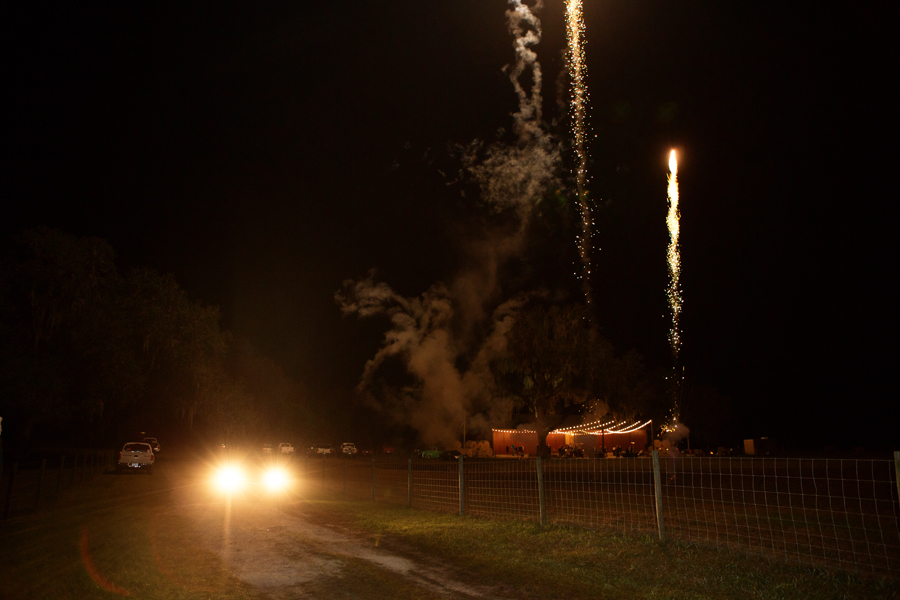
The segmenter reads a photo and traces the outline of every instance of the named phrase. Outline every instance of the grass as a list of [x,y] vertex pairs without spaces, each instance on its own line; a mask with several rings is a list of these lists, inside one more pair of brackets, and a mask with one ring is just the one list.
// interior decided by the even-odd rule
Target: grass
[[502,595],[513,594],[516,598],[565,599],[591,598],[702,599],[742,598],[753,599],[849,599],[900,598],[898,582],[798,567],[740,553],[705,548],[680,542],[663,545],[651,537],[635,538],[611,535],[578,528],[553,527],[543,528],[535,524],[456,516],[368,502],[344,502],[321,498],[315,501],[324,513],[343,514],[357,527],[389,545],[392,540],[442,558],[443,563],[450,564],[467,580],[494,587]]
[[[365,501],[338,501],[326,495],[294,500],[311,509],[318,524],[346,527],[364,544],[417,561],[440,565],[448,579],[491,590],[494,596],[520,600],[654,598],[687,599],[855,599],[900,598],[897,582],[792,566],[744,554],[679,543],[662,546],[654,539],[617,536],[579,528],[542,527],[529,523],[457,516]],[[199,541],[193,522],[170,507],[172,487],[188,479],[169,480],[163,468],[154,477],[98,475],[47,503],[40,511],[0,522],[0,597],[69,599],[130,597],[187,600],[203,598],[241,600],[267,597],[236,578],[223,560]],[[312,552],[340,566],[303,585],[303,593],[312,598],[402,599],[429,600],[443,596],[422,582],[356,557],[331,553],[328,544],[314,547],[298,539],[305,549],[297,554],[299,561]]]
[[260,597],[253,590],[232,576],[227,567],[216,555],[199,546],[187,521],[182,517],[165,514],[168,495],[158,474],[153,476],[130,475],[126,476],[98,475],[84,485],[70,491],[38,513],[0,522],[0,597],[22,599],[80,599],[128,597],[181,600],[204,598],[240,600]]

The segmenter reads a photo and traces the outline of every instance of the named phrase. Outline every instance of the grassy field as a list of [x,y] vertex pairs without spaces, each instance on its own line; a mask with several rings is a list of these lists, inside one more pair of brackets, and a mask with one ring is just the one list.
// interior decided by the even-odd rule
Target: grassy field
[[635,598],[696,599],[750,598],[769,599],[853,599],[900,598],[900,587],[895,581],[871,579],[790,566],[757,557],[677,543],[662,545],[650,537],[634,538],[604,534],[577,528],[552,527],[544,529],[534,524],[455,516],[368,502],[333,501],[324,496],[314,500],[324,514],[342,515],[355,527],[366,531],[383,545],[396,542],[442,558],[468,580],[495,586],[500,594],[518,598],[563,599]]
[[182,517],[166,514],[168,491],[164,476],[98,474],[81,486],[73,489],[35,513],[14,518],[0,524],[0,599],[80,599],[128,597],[177,600],[198,598],[243,599],[258,597],[248,587],[232,576],[222,561],[213,553],[199,546],[192,534],[191,524]]
[[[577,528],[553,527],[543,529],[532,523],[457,516],[365,501],[338,501],[308,485],[303,495],[294,496],[282,503],[283,525],[306,520],[351,536],[358,547],[402,558],[449,582],[461,582],[492,597],[522,600],[654,598],[691,599],[755,598],[776,599],[900,598],[898,583],[790,566],[747,555],[677,543],[661,546],[653,539],[618,536]],[[152,476],[100,474],[58,496],[37,511],[0,522],[0,598],[23,599],[139,598],[164,599],[243,599],[294,598],[292,589],[271,590],[255,588],[236,577],[230,565],[198,535],[200,524],[173,508],[176,496],[192,498],[183,491],[193,487],[189,467],[169,464]],[[300,536],[279,538],[290,548],[262,545],[256,551],[286,554],[294,560],[287,567],[292,571],[319,561],[336,567],[315,575],[293,591],[307,598],[395,599],[474,598],[471,592],[448,594],[368,559],[341,554],[335,547]],[[245,543],[235,551],[250,552]]]

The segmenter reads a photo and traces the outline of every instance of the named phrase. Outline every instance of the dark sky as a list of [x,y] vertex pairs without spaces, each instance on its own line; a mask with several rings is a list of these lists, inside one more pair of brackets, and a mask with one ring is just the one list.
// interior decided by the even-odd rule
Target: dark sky
[[[222,307],[226,327],[250,340],[315,390],[350,389],[377,348],[384,323],[342,318],[332,296],[344,279],[363,277],[371,267],[400,294],[415,296],[458,270],[466,214],[472,201],[442,177],[457,165],[447,146],[497,138],[499,128],[510,129],[517,101],[503,67],[515,60],[501,0],[220,3],[202,8],[139,2],[100,7],[21,4],[3,8],[2,234],[41,224],[109,240],[125,266],[147,266],[173,274],[191,297]],[[666,359],[666,163],[670,147],[680,149],[684,365],[693,381],[712,384],[734,400],[746,435],[849,437],[890,445],[898,395],[898,326],[892,285],[897,279],[897,193],[887,186],[897,158],[897,52],[889,28],[895,16],[870,5],[818,3],[799,8],[748,2],[585,1],[592,134],[591,193],[598,200],[595,293],[603,331],[622,347],[635,346],[656,363]],[[544,116],[552,133],[565,134],[556,88],[565,42],[562,0],[546,0],[539,55],[544,75]]]

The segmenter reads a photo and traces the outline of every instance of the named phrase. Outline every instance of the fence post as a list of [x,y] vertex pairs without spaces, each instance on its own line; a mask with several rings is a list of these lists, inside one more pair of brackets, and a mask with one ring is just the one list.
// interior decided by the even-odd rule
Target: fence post
[[346,495],[347,487],[347,459],[344,460],[343,469],[343,491],[344,495]]
[[542,527],[546,527],[547,523],[547,519],[546,500],[544,484],[542,461],[541,456],[536,456],[536,464],[539,498],[540,522]]
[[375,499],[375,459],[373,456],[372,461],[372,468],[371,472],[372,486],[372,500],[374,503]]
[[322,456],[323,457],[322,468],[322,477],[321,484],[324,489],[325,481],[326,470],[325,459],[326,455],[324,452]]
[[46,463],[46,459],[42,459],[40,466],[39,477],[35,500],[35,509],[39,506],[41,498],[45,472]]
[[14,484],[15,477],[18,469],[18,464],[19,463],[15,462],[11,471],[8,487],[6,501],[3,518],[4,520],[8,519],[12,495],[13,494]]
[[61,489],[61,482],[64,470],[65,464],[65,454],[63,454],[60,459],[60,463],[58,475],[57,487],[56,492],[56,496],[59,496]]
[[465,489],[464,466],[464,458],[461,454],[458,458],[459,470],[459,500],[460,516],[465,516]]
[[86,451],[83,458],[82,469],[81,474],[80,483],[84,483],[85,477],[87,466],[88,456],[88,452]]
[[75,480],[75,474],[77,467],[77,460],[78,454],[77,450],[74,454],[72,471],[71,471],[69,487],[73,487]]
[[654,484],[656,499],[656,508],[660,542],[666,542],[666,538],[662,502],[662,494],[659,456],[658,452],[655,448],[652,452],[652,458],[654,477]]
[[411,457],[408,461],[408,507],[412,508],[413,492],[412,465],[412,461]]
[[895,473],[895,482],[897,486],[898,492],[898,498],[900,498],[900,451],[894,451]]

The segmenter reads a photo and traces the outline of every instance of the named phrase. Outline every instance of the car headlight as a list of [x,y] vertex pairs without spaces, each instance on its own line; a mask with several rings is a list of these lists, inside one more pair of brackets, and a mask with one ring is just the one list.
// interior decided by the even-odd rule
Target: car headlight
[[230,465],[221,468],[217,471],[214,480],[216,486],[220,491],[228,493],[233,493],[239,490],[243,487],[245,480],[244,474],[240,468],[236,466]]
[[279,491],[285,489],[289,483],[289,479],[286,472],[282,469],[270,469],[263,474],[263,482],[266,488],[270,491]]

